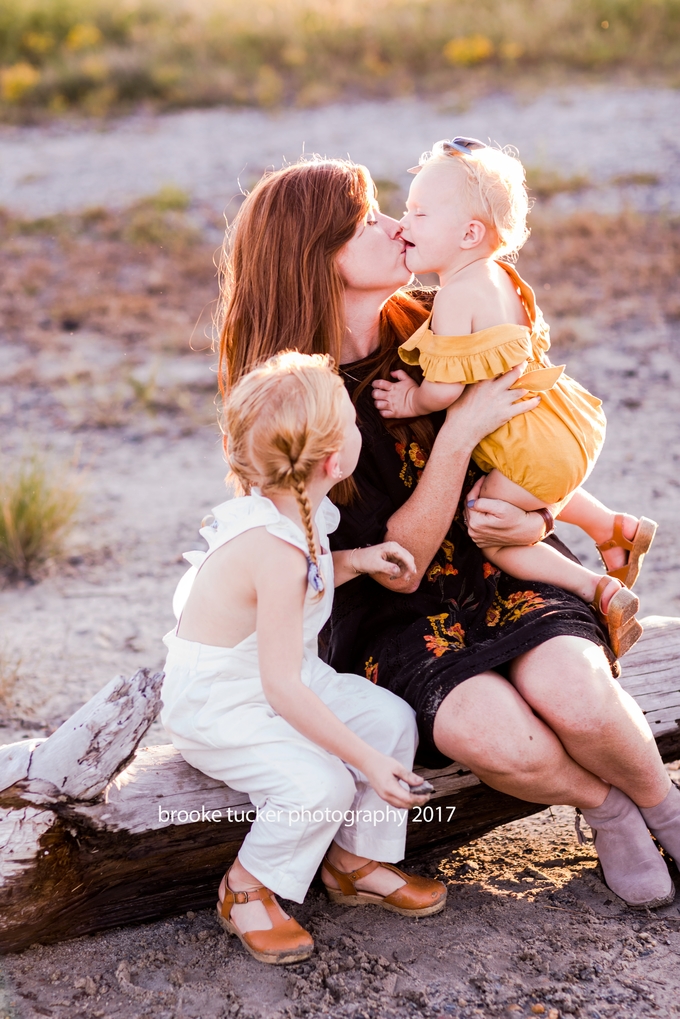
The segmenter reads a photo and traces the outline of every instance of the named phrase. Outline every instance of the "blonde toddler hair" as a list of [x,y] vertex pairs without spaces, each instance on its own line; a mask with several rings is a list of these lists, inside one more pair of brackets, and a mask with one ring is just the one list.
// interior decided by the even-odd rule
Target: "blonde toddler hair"
[[498,148],[487,146],[473,149],[465,154],[457,150],[446,139],[435,143],[431,152],[423,153],[419,161],[420,167],[437,163],[453,163],[464,176],[465,193],[470,213],[492,228],[496,233],[499,245],[495,252],[506,259],[516,256],[530,234],[526,224],[529,207],[524,168],[513,147]]
[[245,495],[255,486],[264,492],[291,490],[296,497],[306,535],[310,560],[319,569],[313,529],[311,505],[307,490],[307,483],[315,468],[342,446],[344,432],[341,413],[344,385],[328,355],[308,355],[289,350],[274,356],[242,377],[230,392],[224,407],[225,450],[230,468],[229,479],[234,479]]

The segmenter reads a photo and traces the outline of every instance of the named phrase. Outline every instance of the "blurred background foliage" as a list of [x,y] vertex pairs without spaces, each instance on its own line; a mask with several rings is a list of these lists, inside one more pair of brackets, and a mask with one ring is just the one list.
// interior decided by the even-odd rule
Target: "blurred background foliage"
[[680,0],[250,0],[119,0],[2,0],[0,7],[0,115],[6,120],[28,120],[74,110],[96,117],[144,103],[162,109],[220,103],[274,107],[285,104],[314,105],[357,95],[379,97],[451,90],[466,81],[512,81],[527,75],[553,75],[566,71],[596,74],[618,72],[651,75],[680,83]]

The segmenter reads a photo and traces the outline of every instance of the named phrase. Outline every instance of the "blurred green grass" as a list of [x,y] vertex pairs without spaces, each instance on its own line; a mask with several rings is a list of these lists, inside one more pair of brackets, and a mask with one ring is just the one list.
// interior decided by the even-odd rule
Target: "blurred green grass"
[[680,50],[680,0],[349,0],[253,0],[247,6],[236,0],[67,0],[2,0],[0,7],[0,115],[6,120],[30,119],[44,111],[58,114],[73,109],[97,116],[145,102],[159,108],[226,103],[272,107],[292,103],[312,105],[354,95],[381,97],[451,89],[480,78],[509,83],[523,76],[552,74],[561,70],[600,73],[620,70],[677,79]]

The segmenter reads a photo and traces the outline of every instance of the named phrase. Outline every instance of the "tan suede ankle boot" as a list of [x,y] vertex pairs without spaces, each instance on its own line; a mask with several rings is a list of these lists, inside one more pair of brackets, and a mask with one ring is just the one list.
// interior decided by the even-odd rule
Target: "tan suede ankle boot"
[[607,887],[633,909],[657,908],[674,901],[675,889],[664,860],[653,842],[644,819],[634,802],[619,789],[612,786],[603,804],[596,808],[582,809],[582,816],[590,826]]
[[673,783],[664,801],[653,807],[649,808],[640,808],[640,812],[651,832],[680,868],[680,790]]

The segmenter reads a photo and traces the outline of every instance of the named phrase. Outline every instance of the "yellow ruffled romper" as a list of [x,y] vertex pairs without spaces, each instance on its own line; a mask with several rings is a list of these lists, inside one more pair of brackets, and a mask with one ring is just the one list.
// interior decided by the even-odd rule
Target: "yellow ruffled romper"
[[487,474],[494,468],[547,505],[559,502],[578,488],[591,472],[604,442],[606,423],[601,401],[564,373],[564,366],[551,366],[546,354],[550,346],[549,329],[537,304],[533,290],[508,263],[498,262],[515,283],[532,328],[510,324],[492,327],[464,336],[437,336],[429,329],[431,316],[398,350],[405,363],[420,365],[427,381],[468,384],[498,376],[527,360],[527,369],[515,386],[541,395],[541,404],[529,413],[517,416],[482,440],[472,454],[474,460]]

